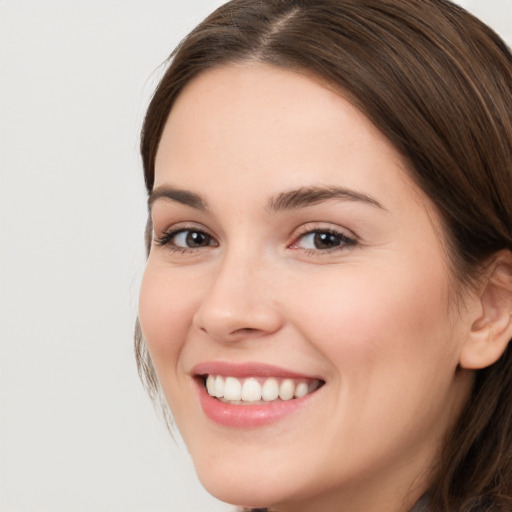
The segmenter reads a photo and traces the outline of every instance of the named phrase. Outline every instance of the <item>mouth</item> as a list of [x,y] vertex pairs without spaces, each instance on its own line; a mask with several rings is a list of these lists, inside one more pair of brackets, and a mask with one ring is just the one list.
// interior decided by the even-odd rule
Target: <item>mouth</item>
[[197,385],[201,405],[204,412],[209,419],[222,426],[235,427],[256,427],[276,421],[301,409],[309,403],[326,382],[320,378],[298,374],[284,369],[264,364],[235,364],[219,362],[199,364],[194,370],[193,375]]
[[301,398],[317,390],[324,383],[319,379],[262,377],[253,376],[245,378],[240,378],[233,376],[226,376],[209,374],[201,376],[202,382],[209,396],[219,399],[222,403],[228,403],[234,405],[261,405],[271,402],[292,400]]

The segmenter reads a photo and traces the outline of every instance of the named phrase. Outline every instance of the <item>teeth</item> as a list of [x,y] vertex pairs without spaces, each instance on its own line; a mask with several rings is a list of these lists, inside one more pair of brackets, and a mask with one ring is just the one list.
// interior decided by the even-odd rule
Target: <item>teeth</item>
[[301,380],[269,378],[265,379],[252,377],[241,380],[230,376],[226,377],[209,375],[206,380],[206,388],[209,395],[221,399],[222,401],[238,403],[243,402],[261,403],[273,401],[279,399],[284,401],[296,398],[300,398],[315,390],[320,386],[320,382],[316,380],[307,382]]
[[223,377],[219,376],[218,375],[215,379],[215,391],[214,396],[220,398],[224,396],[224,381]]
[[296,387],[292,379],[286,379],[281,382],[281,384],[279,388],[279,397],[283,400],[288,400],[292,399],[295,393]]
[[306,383],[302,382],[298,384],[295,390],[295,396],[299,398],[305,396],[308,392],[308,386]]
[[241,394],[242,388],[241,384],[239,380],[233,377],[227,377],[225,381],[224,390],[224,399],[230,401],[237,401],[241,400]]
[[261,386],[257,380],[253,378],[249,378],[244,381],[244,383],[242,387],[241,400],[246,401],[257,401],[261,400],[261,395],[262,391]]
[[206,382],[206,385],[208,393],[212,396],[216,396],[216,380],[214,376],[210,375],[209,375]]
[[272,401],[278,398],[279,392],[279,386],[277,380],[274,378],[269,378],[264,382],[262,389],[262,399],[265,401]]

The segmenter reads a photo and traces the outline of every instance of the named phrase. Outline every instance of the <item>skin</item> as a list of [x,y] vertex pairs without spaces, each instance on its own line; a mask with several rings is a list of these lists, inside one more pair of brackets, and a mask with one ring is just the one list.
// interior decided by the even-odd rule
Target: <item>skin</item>
[[[471,304],[454,314],[450,277],[439,217],[427,197],[412,184],[405,161],[369,120],[341,96],[307,76],[257,63],[220,67],[201,74],[180,95],[165,126],[156,161],[156,187],[169,186],[197,193],[208,206],[206,210],[161,197],[152,203],[154,234],[157,238],[174,229],[198,230],[209,235],[203,247],[183,247],[184,236],[172,238],[165,246],[153,242],[143,280],[140,299],[140,322],[161,385],[204,487],[221,500],[244,506],[270,506],[277,511],[407,511],[428,486],[429,474],[443,438],[465,402],[472,380],[471,372],[459,368],[460,355],[469,334]],[[297,373],[322,377],[325,383],[302,409],[269,425],[244,429],[221,426],[207,419],[200,406],[191,369],[203,361],[259,362],[281,366]],[[273,210],[268,203],[282,192],[309,187],[345,187],[375,201],[337,197],[290,209]],[[356,241],[329,249],[315,245],[312,232],[335,231]]]

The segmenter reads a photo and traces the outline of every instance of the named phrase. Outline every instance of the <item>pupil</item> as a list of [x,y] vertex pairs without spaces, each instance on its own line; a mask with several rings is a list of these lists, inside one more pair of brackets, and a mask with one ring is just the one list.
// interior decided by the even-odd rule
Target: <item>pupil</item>
[[206,245],[207,240],[207,235],[204,233],[190,231],[192,232],[189,232],[186,238],[187,245],[190,247],[195,247],[202,246]]
[[335,247],[340,245],[340,241],[338,236],[334,234],[330,233],[317,233],[314,238],[314,243],[316,248],[320,249],[325,248],[330,248]]

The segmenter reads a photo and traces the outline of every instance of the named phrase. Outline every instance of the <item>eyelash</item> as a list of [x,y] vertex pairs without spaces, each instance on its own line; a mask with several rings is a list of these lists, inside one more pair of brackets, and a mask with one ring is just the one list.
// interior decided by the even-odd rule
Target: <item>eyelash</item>
[[303,240],[308,236],[314,235],[315,237],[318,235],[329,235],[338,239],[339,243],[335,246],[323,249],[315,248],[303,249],[307,255],[320,256],[338,251],[342,251],[350,247],[356,246],[358,243],[357,239],[349,236],[338,230],[330,228],[324,228],[320,227],[316,228],[306,227],[295,239],[289,247],[296,249],[301,249],[298,246],[299,241]]
[[[158,236],[154,235],[154,241],[157,246],[166,247],[173,252],[181,254],[193,253],[205,248],[218,246],[213,237],[203,230],[193,227],[184,227],[170,230]],[[308,236],[327,235],[337,238],[339,244],[324,249],[314,248],[302,249],[306,254],[312,256],[320,256],[334,252],[344,250],[348,247],[356,246],[359,242],[354,238],[350,237],[340,231],[329,228],[313,228],[309,227],[304,229],[294,240],[288,247],[295,250],[300,250],[299,242]],[[205,236],[211,242],[215,242],[204,246],[192,247],[183,247],[172,243],[173,238],[181,234],[193,233]]]
[[218,245],[218,244],[199,247],[184,247],[178,246],[172,243],[173,238],[183,233],[194,233],[203,235],[213,242],[213,237],[203,230],[193,227],[183,227],[178,229],[173,229],[166,232],[159,236],[154,235],[154,241],[157,246],[165,246],[173,252],[183,254],[195,252],[200,249],[206,248],[206,247]]

